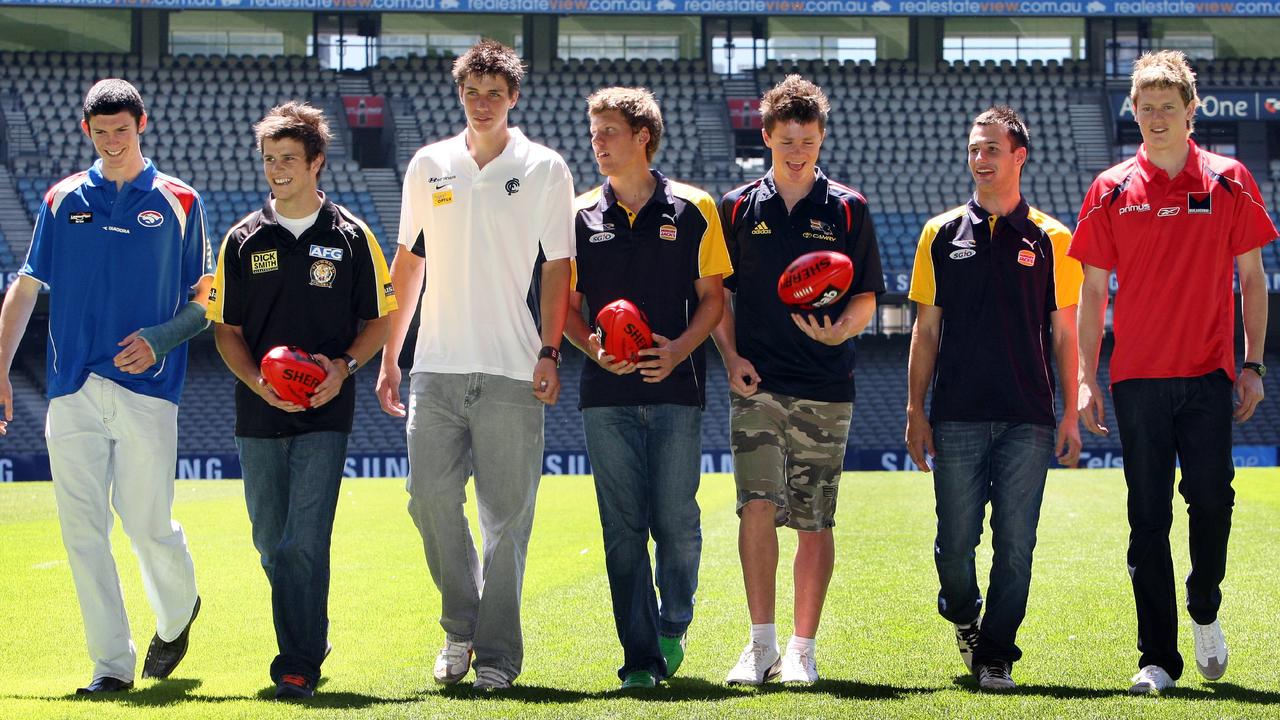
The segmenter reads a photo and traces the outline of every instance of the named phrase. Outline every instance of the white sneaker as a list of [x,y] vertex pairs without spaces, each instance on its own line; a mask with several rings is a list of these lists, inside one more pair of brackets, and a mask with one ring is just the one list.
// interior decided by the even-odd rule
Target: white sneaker
[[782,664],[782,659],[776,648],[753,642],[748,644],[741,654],[738,663],[729,673],[726,679],[726,685],[759,685],[772,679],[780,673]]
[[814,683],[820,680],[813,651],[806,649],[800,649],[789,647],[782,659],[781,670],[779,677],[781,683]]
[[1228,662],[1228,649],[1219,622],[1215,619],[1211,624],[1201,625],[1192,621],[1192,630],[1197,668],[1204,678],[1211,681],[1220,679],[1225,673]]
[[980,690],[991,691],[998,691],[1011,690],[1017,687],[1012,679],[1009,664],[997,660],[979,666],[975,672]]
[[476,671],[476,679],[473,684],[473,689],[485,691],[510,689],[513,681],[500,671],[494,668],[486,667],[479,667]]
[[1128,691],[1133,695],[1160,695],[1164,690],[1174,687],[1175,682],[1162,667],[1155,665],[1146,665],[1132,679],[1133,684]]
[[457,642],[447,639],[437,658],[434,667],[434,678],[437,683],[448,685],[456,683],[468,674],[472,658],[472,642]]
[[968,670],[973,671],[973,653],[978,644],[980,628],[980,618],[969,624],[954,624],[956,642],[961,658]]

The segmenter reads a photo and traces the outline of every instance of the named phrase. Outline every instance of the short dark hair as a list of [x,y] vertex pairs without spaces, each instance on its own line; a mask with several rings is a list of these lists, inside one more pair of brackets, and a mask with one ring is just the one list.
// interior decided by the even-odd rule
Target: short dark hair
[[643,128],[649,131],[650,137],[646,147],[646,158],[651,162],[658,151],[664,130],[664,123],[658,103],[651,92],[645,88],[609,87],[594,92],[587,100],[589,116],[613,110],[621,114],[633,132]]
[[88,122],[92,116],[111,115],[126,111],[138,122],[147,113],[139,91],[132,84],[122,79],[110,78],[101,80],[92,86],[85,96],[82,108],[84,121]]
[[1029,149],[1029,131],[1024,121],[1017,112],[1007,105],[996,105],[989,108],[977,116],[973,122],[973,126],[982,126],[999,125],[1005,129],[1011,141],[1013,149],[1024,148]]
[[257,148],[261,153],[265,139],[277,140],[288,138],[300,141],[304,147],[305,159],[308,164],[325,151],[332,136],[325,114],[322,110],[303,102],[291,101],[273,108],[254,127]]
[[456,85],[462,87],[468,76],[495,76],[503,78],[506,82],[510,93],[514,94],[520,91],[520,85],[525,73],[522,61],[518,54],[512,49],[495,40],[484,38],[455,60],[452,70],[452,75]]
[[802,125],[817,121],[820,130],[824,131],[830,107],[828,99],[818,86],[796,74],[791,74],[765,93],[761,101],[760,108],[764,129],[771,133],[777,123],[794,121]]

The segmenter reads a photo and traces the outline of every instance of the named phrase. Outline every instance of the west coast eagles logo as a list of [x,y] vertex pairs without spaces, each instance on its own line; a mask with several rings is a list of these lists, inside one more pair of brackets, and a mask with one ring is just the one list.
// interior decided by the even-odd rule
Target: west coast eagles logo
[[314,262],[310,269],[310,285],[320,287],[331,288],[336,274],[336,269],[333,263],[328,260],[321,259]]

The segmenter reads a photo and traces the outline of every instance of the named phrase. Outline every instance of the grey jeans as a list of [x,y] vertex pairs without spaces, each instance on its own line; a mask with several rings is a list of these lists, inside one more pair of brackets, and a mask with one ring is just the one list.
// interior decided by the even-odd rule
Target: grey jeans
[[[442,597],[441,626],[453,641],[472,641],[476,667],[490,667],[513,679],[521,672],[523,653],[520,608],[523,575],[541,471],[543,447],[543,404],[533,396],[530,383],[490,374],[418,373],[411,375],[408,432],[410,514],[421,533],[429,572]],[[483,545],[483,565],[479,562],[468,522],[464,514],[465,486],[473,469]]]

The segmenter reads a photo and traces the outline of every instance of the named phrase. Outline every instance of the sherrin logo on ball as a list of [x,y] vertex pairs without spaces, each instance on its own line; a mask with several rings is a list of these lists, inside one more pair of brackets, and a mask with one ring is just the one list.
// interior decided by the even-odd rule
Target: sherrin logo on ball
[[854,270],[852,261],[844,254],[832,251],[815,251],[798,257],[784,271],[778,281],[778,296],[785,304],[804,310],[818,309],[834,303],[847,292],[852,282]]
[[274,392],[283,400],[309,408],[311,396],[327,375],[327,371],[311,354],[299,348],[291,346],[277,346],[269,351],[263,358],[260,364],[261,375]]
[[617,361],[624,360],[634,363],[640,360],[639,351],[653,346],[652,333],[644,313],[628,300],[620,299],[604,306],[596,316],[596,328],[599,333],[603,349]]
[[145,210],[138,214],[137,220],[140,225],[150,228],[158,227],[163,224],[164,220],[163,214],[154,210]]

